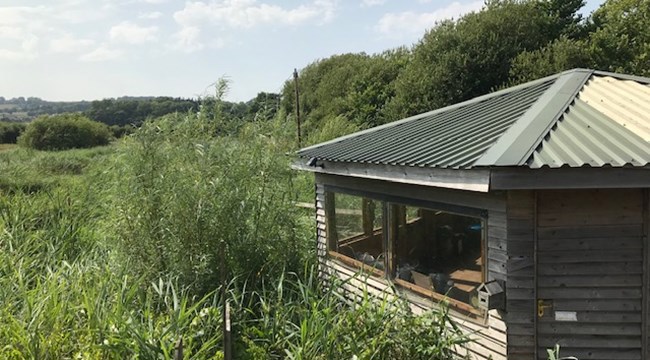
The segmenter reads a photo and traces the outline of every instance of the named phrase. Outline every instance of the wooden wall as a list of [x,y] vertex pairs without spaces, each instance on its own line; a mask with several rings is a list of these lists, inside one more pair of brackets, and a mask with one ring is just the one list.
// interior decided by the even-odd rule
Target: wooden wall
[[[613,189],[609,190],[580,190],[540,191],[537,196],[537,299],[542,299],[550,306],[543,316],[537,318],[538,359],[546,359],[544,350],[557,344],[561,346],[563,355],[575,356],[581,359],[642,359],[642,347],[644,256],[643,231],[643,191],[639,189]],[[557,312],[566,312],[577,315],[576,321],[559,321]]]
[[[508,359],[547,359],[546,350],[559,343],[562,356],[575,356],[581,359],[637,359],[648,358],[648,307],[649,295],[647,265],[648,192],[641,189],[603,189],[599,190],[579,190],[509,191],[507,197],[507,220],[508,272],[506,286],[506,295]],[[548,307],[540,318],[537,314],[537,300],[543,300]],[[576,314],[576,321],[557,318],[556,312],[567,315]],[[646,356],[641,355],[645,346]]]
[[509,191],[507,195],[507,253],[508,251],[506,290],[506,311],[508,355],[509,360],[535,359],[535,313],[536,309],[534,292],[535,285],[534,281],[535,275],[534,269],[535,229],[534,217],[535,211],[535,195],[533,191],[520,190],[522,191]]
[[[437,189],[413,185],[390,183],[382,181],[318,174],[316,174],[316,202],[319,264],[325,282],[332,277],[351,279],[345,286],[351,298],[364,291],[380,296],[400,296],[410,298],[412,310],[417,313],[436,306],[432,300],[426,299],[411,292],[392,286],[389,280],[378,276],[359,275],[357,270],[327,256],[326,185],[360,191],[367,191],[425,201],[439,202],[486,210],[488,214],[487,251],[487,278],[506,280],[507,255],[505,194],[497,194],[471,193],[466,191]],[[471,359],[490,359],[497,360],[506,359],[506,326],[502,314],[495,310],[491,310],[484,320],[469,319],[460,314],[452,315],[457,324],[476,340],[465,350]]]

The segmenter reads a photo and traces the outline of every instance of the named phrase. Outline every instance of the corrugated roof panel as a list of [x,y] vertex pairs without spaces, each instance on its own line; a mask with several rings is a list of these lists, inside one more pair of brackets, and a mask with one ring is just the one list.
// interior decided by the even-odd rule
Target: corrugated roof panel
[[627,128],[634,133],[646,141],[650,141],[650,87],[645,84],[630,80],[617,79],[611,76],[593,76],[580,93],[579,98],[584,101],[622,126]]
[[513,166],[544,167],[597,167],[650,166],[650,79],[627,75],[608,73],[584,69],[575,69],[569,71],[396,122],[363,131],[300,150],[298,156],[338,162],[364,163],[422,167],[459,168]]
[[540,145],[531,157],[528,163],[531,168],[549,167],[554,168],[565,166],[574,167],[580,167],[584,166],[599,167],[607,166],[620,167],[629,165],[636,166],[644,166],[650,164],[650,143],[631,131],[631,129],[621,124],[580,99],[576,99],[567,112],[548,133]]
[[297,154],[302,157],[334,161],[402,165],[426,167],[459,168],[468,168],[514,123],[524,114],[555,81],[558,77],[551,77],[541,81],[537,81],[510,91],[502,91],[479,99],[396,123],[361,132],[357,134],[300,150]]

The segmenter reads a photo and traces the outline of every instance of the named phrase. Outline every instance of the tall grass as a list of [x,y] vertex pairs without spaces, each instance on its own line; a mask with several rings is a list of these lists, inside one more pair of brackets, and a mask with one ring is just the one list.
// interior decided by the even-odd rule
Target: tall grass
[[239,303],[237,308],[242,309],[244,317],[239,328],[239,338],[246,349],[245,353],[253,359],[424,359],[436,360],[461,358],[455,351],[471,340],[452,323],[444,306],[420,316],[412,314],[406,302],[397,298],[379,298],[364,291],[360,297],[353,301],[345,297],[346,282],[333,282],[326,288],[321,287],[313,269],[300,276],[289,273],[271,284],[242,297],[233,296],[237,299],[247,299],[246,304]]
[[126,140],[119,149],[111,171],[114,177],[112,202],[114,231],[117,236],[118,250],[132,273],[154,279],[165,274],[173,274],[183,286],[192,287],[199,296],[219,285],[220,271],[225,268],[231,276],[253,283],[279,276],[286,268],[297,272],[311,249],[310,228],[303,220],[294,204],[296,196],[287,157],[281,152],[282,144],[257,132],[251,134],[243,130],[239,136],[217,137],[211,123],[197,114],[168,116],[146,124],[137,132]]
[[[455,359],[454,348],[469,341],[452,324],[444,308],[421,317],[412,315],[401,300],[373,298],[367,294],[353,302],[342,297],[346,284],[331,284],[322,288],[313,269],[313,219],[293,205],[298,195],[285,153],[291,146],[282,135],[282,126],[273,122],[237,125],[235,134],[219,135],[214,122],[200,114],[173,115],[144,125],[142,129],[111,147],[53,154],[21,149],[0,153],[0,359],[171,359],[178,340],[182,337],[186,359],[220,359],[222,337],[218,273],[224,266],[231,276],[227,291],[232,310],[234,349],[236,359]],[[219,247],[225,247],[226,259],[220,257]]]

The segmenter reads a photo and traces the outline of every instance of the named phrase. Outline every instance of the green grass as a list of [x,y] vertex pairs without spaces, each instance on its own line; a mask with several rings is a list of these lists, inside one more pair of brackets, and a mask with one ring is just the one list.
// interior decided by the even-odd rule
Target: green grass
[[[393,359],[454,359],[452,349],[469,341],[453,325],[444,308],[421,317],[413,316],[400,300],[377,299],[365,294],[360,301],[351,304],[341,296],[345,284],[320,285],[313,267],[313,219],[293,205],[303,187],[304,178],[296,189],[294,176],[288,169],[287,146],[281,135],[282,124],[243,126],[236,135],[216,137],[205,119],[191,115],[187,117],[171,117],[144,127],[135,135],[108,147],[47,153],[19,148],[0,152],[0,359],[172,359],[175,344],[182,336],[186,359],[222,359],[222,343],[218,269],[226,264],[232,278],[227,289],[231,305],[235,359]],[[227,244],[226,259],[220,258],[218,248]]]

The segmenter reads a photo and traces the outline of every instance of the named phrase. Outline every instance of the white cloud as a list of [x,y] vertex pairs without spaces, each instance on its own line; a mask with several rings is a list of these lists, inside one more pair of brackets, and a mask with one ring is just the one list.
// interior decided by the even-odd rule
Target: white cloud
[[161,4],[167,2],[167,0],[142,0],[142,2],[150,4]]
[[10,26],[0,26],[0,38],[18,40],[23,38],[24,34],[24,29],[20,27]]
[[85,44],[87,40],[75,43],[69,38],[65,38],[65,34],[69,33],[70,24],[94,23],[109,16],[111,12],[100,10],[104,7],[98,7],[96,3],[88,0],[58,0],[46,2],[46,5],[28,6],[0,6],[0,44],[2,48],[0,58],[5,60],[9,59],[20,60],[38,58],[40,44],[49,44],[49,49],[55,51],[70,52],[75,47]]
[[61,37],[54,39],[50,40],[50,50],[54,52],[61,53],[74,53],[83,51],[95,43],[93,40],[89,39],[81,38],[77,38],[69,34],[66,34]]
[[40,38],[25,27],[17,26],[0,26],[0,44],[2,44],[2,48],[0,48],[0,59],[16,61],[35,59],[38,55],[38,46],[40,42]]
[[101,46],[92,51],[81,56],[80,60],[88,62],[97,62],[115,60],[120,58],[123,56],[123,52],[117,49],[111,49],[105,45],[101,45]]
[[39,21],[39,17],[41,17],[47,13],[47,8],[43,6],[34,7],[24,6],[17,6],[13,7],[0,7],[0,24],[3,24],[3,26],[16,25],[21,25],[36,21]]
[[126,21],[112,27],[109,32],[110,39],[117,42],[122,42],[130,44],[141,44],[143,43],[157,40],[158,27],[154,26],[144,27]]
[[186,3],[184,9],[173,14],[176,22],[185,27],[190,26],[198,26],[205,23],[214,24],[236,28],[251,28],[263,24],[296,25],[310,21],[316,21],[320,23],[330,22],[334,15],[336,7],[336,2],[332,0],[316,0],[307,5],[303,5],[293,8],[284,8],[280,6],[266,3],[260,3],[255,0],[214,0],[210,2],[198,1],[191,1]]
[[38,46],[40,41],[38,37],[32,34],[24,34],[22,41],[18,42],[17,46],[13,48],[0,48],[0,60],[21,61],[27,60],[31,60],[35,59],[38,55]]
[[206,46],[200,41],[200,36],[201,30],[197,27],[190,27],[192,26],[181,29],[180,31],[173,35],[175,42],[174,48],[186,52],[193,52],[201,50]]
[[384,15],[375,27],[375,30],[385,35],[398,37],[404,35],[422,34],[425,30],[434,26],[436,22],[446,19],[455,18],[467,13],[480,10],[484,4],[483,0],[462,4],[456,1],[443,8],[438,9],[432,12],[418,13],[409,11],[398,13],[389,13]]
[[138,17],[141,19],[157,19],[163,16],[163,13],[161,12],[156,11],[154,12],[144,13],[139,15]]
[[387,0],[362,0],[361,3],[361,7],[371,7],[375,6],[382,5],[387,2],[385,1]]

